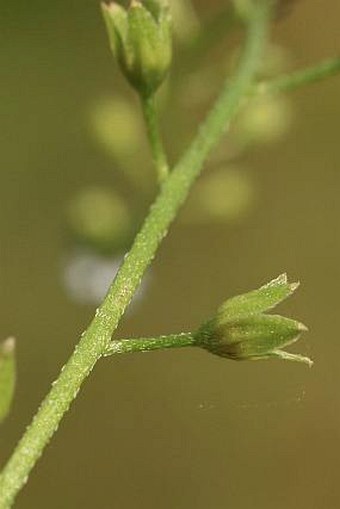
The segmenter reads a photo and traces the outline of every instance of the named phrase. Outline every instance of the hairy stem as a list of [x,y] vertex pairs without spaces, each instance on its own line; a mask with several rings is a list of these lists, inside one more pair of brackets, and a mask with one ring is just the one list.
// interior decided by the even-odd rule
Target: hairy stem
[[188,332],[187,333],[183,333],[161,336],[153,338],[122,339],[120,340],[112,341],[106,350],[104,356],[110,356],[116,354],[120,354],[140,352],[146,352],[160,349],[179,348],[191,346],[195,346],[196,342],[195,334]]
[[186,198],[192,185],[199,174],[208,155],[227,129],[232,118],[238,110],[241,101],[251,85],[261,60],[266,38],[270,11],[268,2],[258,2],[252,18],[249,22],[247,38],[239,67],[232,82],[228,81],[221,94],[188,150],[165,182],[146,219],[105,298],[88,328],[83,334],[79,343],[46,397],[29,427],[28,427],[3,471],[0,480],[0,509],[7,509],[11,507],[16,496],[28,479],[29,474],[56,430],[84,381],[110,345],[112,335],[116,329],[125,310],[141,281],[142,276],[155,255],[157,249]]
[[153,161],[156,169],[159,182],[161,185],[165,180],[169,173],[169,167],[160,132],[158,115],[155,100],[155,94],[141,97],[142,108],[147,130],[148,137],[152,153]]

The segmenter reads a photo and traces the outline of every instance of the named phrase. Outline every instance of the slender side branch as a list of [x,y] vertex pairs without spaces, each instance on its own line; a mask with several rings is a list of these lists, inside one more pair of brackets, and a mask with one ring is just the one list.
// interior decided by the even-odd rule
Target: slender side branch
[[248,33],[244,50],[238,70],[232,83],[228,82],[192,144],[164,184],[145,221],[103,302],[97,310],[94,318],[46,397],[29,427],[28,427],[3,471],[0,480],[0,509],[7,509],[11,507],[16,496],[26,482],[31,471],[55,432],[82,384],[106,350],[125,310],[141,281],[143,274],[154,257],[157,249],[186,198],[192,185],[199,174],[208,155],[227,129],[232,118],[238,110],[241,101],[251,85],[261,60],[269,23],[269,2],[258,2],[252,18],[249,22]]
[[120,354],[140,352],[145,352],[162,349],[177,348],[192,346],[196,345],[196,339],[193,333],[188,332],[186,333],[182,333],[169,335],[165,335],[154,338],[121,339],[121,340],[112,341],[106,350],[104,356],[110,356],[116,354]]
[[165,180],[169,173],[169,168],[167,159],[160,132],[158,114],[155,102],[155,95],[152,94],[148,96],[141,96],[141,100],[142,108],[147,130],[147,133],[152,153],[153,161],[156,169],[159,182],[161,185]]
[[278,93],[287,92],[308,84],[315,83],[329,77],[340,73],[340,57],[329,59],[314,66],[281,76],[268,82],[259,83],[255,88],[255,93]]

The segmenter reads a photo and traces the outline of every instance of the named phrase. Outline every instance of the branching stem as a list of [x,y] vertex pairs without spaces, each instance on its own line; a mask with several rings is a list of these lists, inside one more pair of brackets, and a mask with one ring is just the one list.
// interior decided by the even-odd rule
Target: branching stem
[[127,339],[123,339],[111,342],[104,355],[108,356],[116,354],[120,354],[140,352],[147,352],[160,349],[179,348],[193,346],[197,343],[193,333],[187,332],[188,333],[183,333],[161,336],[153,338],[151,337],[147,338]]
[[288,92],[309,84],[315,83],[340,73],[340,57],[329,59],[316,65],[281,76],[271,81],[260,83],[255,87],[254,92],[258,94],[265,93],[277,93]]
[[0,509],[8,509],[12,506],[16,496],[25,484],[31,471],[55,432],[83,383],[99,359],[103,356],[110,344],[112,336],[118,325],[140,282],[145,271],[153,259],[160,244],[186,198],[192,185],[199,174],[207,157],[225,132],[238,109],[243,97],[249,89],[260,64],[268,30],[270,9],[267,1],[256,2],[253,18],[249,22],[245,46],[239,67],[232,82],[228,81],[215,105],[200,129],[195,139],[173,171],[166,180],[143,225],[122,265],[103,302],[97,310],[94,318],[46,397],[29,427],[28,427],[0,476]]

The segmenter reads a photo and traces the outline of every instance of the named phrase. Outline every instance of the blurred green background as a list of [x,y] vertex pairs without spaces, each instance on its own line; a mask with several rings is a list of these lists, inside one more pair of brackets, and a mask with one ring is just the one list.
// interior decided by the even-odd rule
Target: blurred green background
[[[124,319],[118,334],[125,337],[166,333],[194,328],[228,296],[251,289],[285,271],[303,283],[295,297],[282,306],[282,312],[304,321],[311,329],[295,349],[314,358],[315,368],[280,362],[234,363],[197,350],[159,352],[106,359],[98,364],[18,499],[16,508],[95,508],[234,509],[338,508],[340,504],[338,473],[340,465],[340,357],[338,296],[340,277],[340,237],[338,231],[340,208],[339,77],[290,94],[292,117],[289,133],[274,142],[246,148],[222,145],[206,171],[226,168],[231,188],[230,201],[241,195],[234,208],[199,218],[200,203],[191,202],[171,230],[147,276],[143,293]],[[110,276],[123,249],[97,254],[70,235],[69,212],[78,196],[91,185],[117,193],[133,213],[136,228],[155,191],[149,153],[144,142],[130,143],[125,151],[133,175],[127,180],[122,169],[124,154],[113,157],[107,146],[107,123],[97,108],[106,101],[128,102],[140,121],[137,101],[112,62],[97,0],[48,1],[3,3],[1,7],[1,81],[0,280],[1,338],[14,334],[18,341],[18,382],[13,411],[0,430],[0,462],[4,462],[94,312],[95,303],[65,282],[77,256],[97,256]],[[217,91],[240,38],[237,33],[211,47],[206,55],[183,68],[184,42],[177,42],[175,57],[180,82],[172,78],[174,92],[163,91],[163,128],[173,161],[189,140],[197,123]],[[289,69],[309,64],[338,53],[340,4],[335,0],[299,0],[289,15],[274,25],[273,40],[290,54]],[[208,20],[228,2],[200,0],[195,3],[200,21]],[[205,197],[203,176],[192,193]],[[212,200],[220,184],[210,185]],[[117,137],[125,127],[117,123]],[[135,188],[127,183],[139,178]],[[223,146],[232,156],[225,156]]]

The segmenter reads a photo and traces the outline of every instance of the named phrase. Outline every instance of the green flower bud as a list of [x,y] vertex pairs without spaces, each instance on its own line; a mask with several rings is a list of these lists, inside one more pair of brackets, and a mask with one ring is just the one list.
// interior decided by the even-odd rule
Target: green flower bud
[[227,300],[217,311],[216,315],[199,329],[197,336],[198,344],[212,353],[235,360],[252,360],[278,358],[306,363],[311,366],[312,362],[309,358],[283,351],[282,348],[294,343],[307,328],[301,323],[291,319],[276,315],[263,314],[292,294],[299,285],[295,283],[289,283],[285,273],[269,283],[254,291]]
[[123,72],[133,87],[143,95],[149,95],[155,92],[165,78],[169,69],[172,57],[171,21],[167,0],[144,0],[143,4],[138,0],[133,0],[128,11],[116,3],[102,4],[103,13],[108,32],[111,48],[120,65]]

